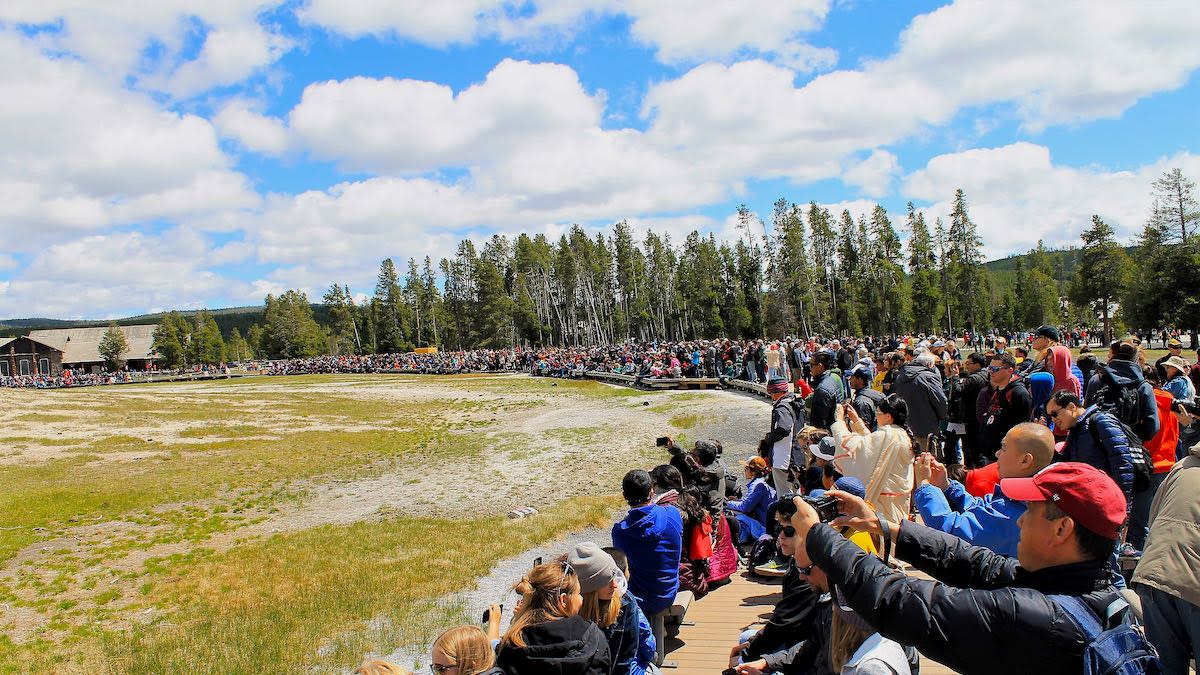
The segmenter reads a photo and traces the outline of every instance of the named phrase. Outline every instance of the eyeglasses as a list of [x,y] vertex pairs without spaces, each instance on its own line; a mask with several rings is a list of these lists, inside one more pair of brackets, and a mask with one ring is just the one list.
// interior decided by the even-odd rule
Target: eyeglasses
[[787,537],[795,537],[796,533],[796,529],[791,526],[784,526],[781,530],[782,534]]
[[430,664],[430,668],[434,675],[443,675],[451,670],[457,669],[459,667],[456,665],[450,665]]

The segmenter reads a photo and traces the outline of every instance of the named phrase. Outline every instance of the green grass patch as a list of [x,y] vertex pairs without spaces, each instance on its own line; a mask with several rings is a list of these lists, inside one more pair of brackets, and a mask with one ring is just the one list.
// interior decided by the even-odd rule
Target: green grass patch
[[190,428],[179,431],[178,436],[184,438],[207,438],[211,437],[230,438],[242,438],[273,433],[269,427],[243,424],[227,425],[216,424]]
[[78,438],[38,437],[18,436],[16,437],[10,437],[0,438],[0,445],[7,444],[29,444],[47,446],[66,446],[81,445],[89,442]]
[[105,637],[106,670],[128,673],[325,672],[356,664],[366,651],[387,651],[402,645],[429,639],[437,630],[467,618],[429,605],[429,600],[465,589],[498,561],[567,532],[589,526],[608,526],[618,501],[614,496],[574,499],[532,518],[513,521],[500,517],[473,520],[399,519],[340,527],[327,526],[238,547],[187,570],[178,583],[152,587],[146,597],[154,603],[182,608],[158,622]]
[[672,416],[669,421],[671,425],[679,429],[693,429],[703,418],[698,414],[690,413],[677,414]]

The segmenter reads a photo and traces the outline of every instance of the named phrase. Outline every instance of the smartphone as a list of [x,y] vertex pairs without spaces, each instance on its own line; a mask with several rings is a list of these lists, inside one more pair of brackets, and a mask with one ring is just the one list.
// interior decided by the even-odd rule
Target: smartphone
[[656,438],[656,446],[662,447],[666,447],[670,441],[669,437],[664,436]]
[[535,567],[539,566],[543,564],[543,557],[539,556],[534,559],[533,563],[533,567]]
[[[491,619],[490,614],[490,607],[489,609],[485,609],[482,615],[482,624],[489,624]],[[500,603],[499,607],[501,615],[503,614],[504,610],[504,605]]]
[[736,668],[728,668],[722,671],[721,675],[738,675]]

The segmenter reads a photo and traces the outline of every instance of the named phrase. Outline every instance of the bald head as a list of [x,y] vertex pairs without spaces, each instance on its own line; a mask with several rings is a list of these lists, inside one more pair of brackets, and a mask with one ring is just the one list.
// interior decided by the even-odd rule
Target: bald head
[[1010,477],[1031,476],[1047,466],[1052,462],[1054,454],[1054,436],[1045,425],[1029,422],[1016,425],[1006,435],[1003,441],[1003,452],[1010,454],[1008,466]]

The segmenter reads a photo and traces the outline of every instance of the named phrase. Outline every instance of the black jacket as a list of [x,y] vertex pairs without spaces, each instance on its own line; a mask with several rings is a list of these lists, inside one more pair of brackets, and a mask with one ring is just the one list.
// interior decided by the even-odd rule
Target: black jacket
[[989,405],[980,433],[980,448],[986,457],[991,458],[1000,447],[1004,437],[1010,429],[1018,424],[1031,421],[1033,410],[1033,402],[1031,394],[1021,380],[1014,378],[1005,389],[993,392],[989,398]]
[[1086,637],[1066,612],[1047,597],[1047,593],[1078,596],[1102,616],[1117,591],[1112,586],[1107,561],[1076,563],[1029,572],[1019,567],[1016,559],[997,554],[985,548],[971,546],[954,536],[907,521],[901,524],[895,554],[935,579],[927,580],[894,571],[825,524],[814,526],[805,544],[811,561],[827,573],[831,583],[841,589],[851,607],[887,638],[916,647],[923,654],[958,672],[969,674],[1080,673]]
[[819,598],[811,631],[803,635],[796,636],[800,641],[776,652],[760,656],[766,661],[768,668],[786,675],[834,675],[830,659],[832,608],[832,602],[829,594],[824,594]]
[[811,396],[811,407],[810,424],[816,428],[828,429],[832,426],[834,419],[834,410],[839,402],[844,401],[844,394],[838,382],[830,372],[826,371],[817,377],[813,385],[814,390]]
[[963,378],[961,394],[959,400],[960,408],[959,413],[959,419],[970,427],[978,427],[980,423],[977,413],[977,402],[980,391],[989,385],[988,370],[980,368],[980,370],[968,375]]
[[883,394],[867,386],[857,391],[853,398],[853,406],[864,423],[869,430],[875,431],[877,426],[876,417],[876,407],[878,403],[884,399]]
[[525,648],[502,644],[497,657],[497,665],[509,675],[609,675],[611,660],[607,641],[602,631],[593,623],[578,615],[524,628],[523,637],[527,644]]
[[938,431],[940,421],[948,418],[947,401],[940,374],[932,369],[914,361],[901,366],[892,387],[891,393],[899,395],[908,405],[908,425],[916,437],[925,437]]
[[803,579],[795,565],[789,561],[788,571],[783,579],[782,596],[764,627],[750,641],[744,651],[746,661],[758,659],[769,653],[784,649],[803,639],[812,630],[820,595]]

